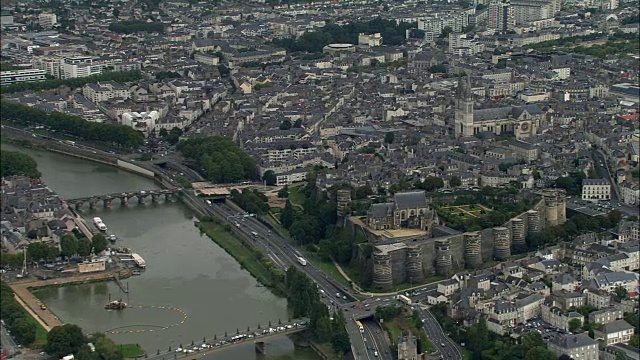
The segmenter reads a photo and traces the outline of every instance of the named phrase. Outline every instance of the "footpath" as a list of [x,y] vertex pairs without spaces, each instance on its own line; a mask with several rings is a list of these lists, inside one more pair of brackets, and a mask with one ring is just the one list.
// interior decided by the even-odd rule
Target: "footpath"
[[[48,308],[44,309],[39,308],[42,303],[38,298],[31,293],[29,289],[48,286],[56,286],[77,283],[83,283],[110,280],[114,278],[114,272],[109,271],[96,274],[79,274],[75,276],[63,278],[58,278],[46,280],[24,280],[10,284],[9,285],[14,292],[17,301],[46,331],[50,331],[52,327],[64,325],[63,322],[52,312]],[[121,277],[126,277],[126,274],[121,274]]]

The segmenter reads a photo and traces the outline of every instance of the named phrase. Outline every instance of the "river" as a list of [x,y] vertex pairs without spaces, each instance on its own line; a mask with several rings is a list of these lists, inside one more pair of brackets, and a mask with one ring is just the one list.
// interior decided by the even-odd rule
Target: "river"
[[[193,213],[181,202],[122,206],[116,201],[111,209],[84,210],[83,216],[88,219],[99,215],[118,239],[116,246],[132,248],[146,260],[147,268],[143,274],[124,280],[130,290],[129,294],[123,294],[115,283],[97,283],[36,290],[36,294],[63,322],[79,324],[86,333],[115,331],[110,336],[118,343],[139,343],[150,353],[201,341],[216,334],[233,333],[238,329],[254,328],[259,324],[266,326],[270,320],[275,324],[279,319],[288,320],[286,300],[278,297],[262,286],[227,253],[195,227]],[[36,160],[43,179],[49,187],[65,198],[159,188],[154,181],[112,167],[53,153],[4,145],[5,149],[21,151],[30,155]],[[267,343],[267,358],[298,359],[317,360],[318,356],[309,349],[295,347],[287,337],[280,337]],[[265,358],[261,355],[257,355],[252,344],[215,352],[206,358],[226,360]],[[122,299],[135,307],[120,312],[103,310],[110,295],[112,299]]]

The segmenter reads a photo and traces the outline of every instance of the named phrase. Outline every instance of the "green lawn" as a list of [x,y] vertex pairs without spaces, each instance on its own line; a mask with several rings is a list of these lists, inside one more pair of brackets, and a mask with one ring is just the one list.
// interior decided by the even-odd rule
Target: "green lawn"
[[315,253],[308,251],[302,247],[298,249],[304,254],[305,258],[316,266],[325,273],[334,279],[339,281],[343,284],[349,287],[350,285],[346,279],[345,279],[332,262],[322,261],[319,256]]
[[299,185],[294,187],[289,187],[289,194],[288,198],[290,202],[294,205],[299,205],[297,206],[303,207],[306,201],[306,199],[305,195],[300,192],[303,186]]
[[227,231],[223,226],[210,222],[200,222],[200,229],[228,253],[232,256],[246,269],[263,284],[269,286],[273,284],[272,282],[271,275],[266,268],[257,261],[252,250],[243,244],[242,241],[235,237],[235,235]]
[[138,344],[120,344],[119,347],[125,359],[126,358],[133,358],[140,357],[145,355],[145,352],[143,348]]

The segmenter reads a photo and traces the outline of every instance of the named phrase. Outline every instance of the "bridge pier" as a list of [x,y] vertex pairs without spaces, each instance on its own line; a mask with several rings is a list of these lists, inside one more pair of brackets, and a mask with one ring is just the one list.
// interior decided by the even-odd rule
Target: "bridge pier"
[[255,351],[259,353],[266,356],[266,343],[262,341],[256,341],[255,344]]
[[160,195],[158,194],[152,193],[151,195],[152,199],[152,203],[157,203],[159,200]]
[[143,204],[145,199],[148,196],[146,195],[140,195],[140,194],[136,197],[138,198],[138,202],[139,204]]
[[126,206],[128,202],[128,197],[126,196],[121,196],[120,199],[121,202],[121,206]]
[[89,201],[89,206],[91,210],[95,209],[96,206],[99,200],[95,198],[91,198]]
[[105,197],[103,200],[103,204],[104,208],[111,208],[111,205],[113,198],[109,197]]
[[83,206],[83,202],[79,201],[77,203],[76,201],[75,207],[76,211],[80,211],[81,210]]

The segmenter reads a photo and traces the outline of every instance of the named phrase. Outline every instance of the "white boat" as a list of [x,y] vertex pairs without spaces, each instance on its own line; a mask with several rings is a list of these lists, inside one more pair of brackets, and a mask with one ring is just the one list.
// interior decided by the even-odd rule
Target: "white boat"
[[98,224],[103,223],[103,222],[100,217],[94,217],[93,219],[93,223],[97,226]]
[[99,223],[98,225],[97,223],[97,228],[101,231],[106,231],[107,229],[106,225],[103,223]]
[[133,259],[137,266],[141,268],[145,268],[146,267],[146,263],[144,259],[139,255],[136,253],[132,253],[131,255]]

